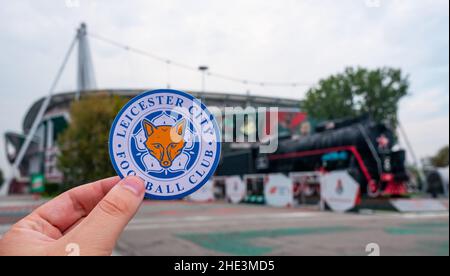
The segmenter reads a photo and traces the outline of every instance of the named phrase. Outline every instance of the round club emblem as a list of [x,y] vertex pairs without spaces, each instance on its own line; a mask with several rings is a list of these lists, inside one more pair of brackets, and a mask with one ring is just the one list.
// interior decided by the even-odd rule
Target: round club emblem
[[213,174],[218,164],[220,156],[220,131],[214,116],[199,100],[184,92],[173,90],[156,90],[142,93],[131,100],[124,106],[115,119],[110,132],[109,143],[109,150],[111,161],[118,175],[122,178],[131,175],[140,176],[146,183],[146,198],[157,199],[178,199],[186,196],[194,192],[203,186]]

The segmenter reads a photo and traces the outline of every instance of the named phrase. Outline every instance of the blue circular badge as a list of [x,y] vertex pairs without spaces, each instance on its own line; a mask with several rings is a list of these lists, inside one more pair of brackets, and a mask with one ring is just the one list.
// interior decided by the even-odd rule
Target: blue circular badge
[[208,181],[215,171],[219,162],[221,143],[219,127],[212,113],[199,100],[184,92],[174,90],[164,89],[145,92],[131,99],[121,110],[115,119],[111,128],[109,139],[109,152],[112,163],[119,176],[123,178],[130,175],[141,177],[146,183],[146,198],[157,199],[177,199],[187,196],[200,188]]

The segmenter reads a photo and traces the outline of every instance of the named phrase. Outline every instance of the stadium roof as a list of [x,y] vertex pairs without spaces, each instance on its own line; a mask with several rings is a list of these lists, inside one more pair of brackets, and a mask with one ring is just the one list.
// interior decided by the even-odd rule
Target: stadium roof
[[[284,108],[299,109],[301,101],[300,100],[271,97],[248,95],[225,93],[207,92],[189,91],[185,91],[200,99],[209,105],[216,106],[242,106],[251,105],[257,107],[275,107]],[[53,96],[47,111],[59,108],[67,108],[76,97],[77,92],[73,91],[74,92],[66,92],[53,95]],[[130,89],[107,89],[105,90],[95,90],[83,92],[83,95],[92,95],[104,93],[106,94],[123,96],[128,97],[132,97],[146,90]],[[23,123],[23,132],[27,134],[45,98],[41,98],[33,104],[26,114]]]

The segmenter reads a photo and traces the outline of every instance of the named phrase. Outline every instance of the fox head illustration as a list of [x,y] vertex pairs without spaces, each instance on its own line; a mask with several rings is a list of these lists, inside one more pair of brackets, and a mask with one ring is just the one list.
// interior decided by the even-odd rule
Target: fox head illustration
[[145,145],[149,153],[158,160],[159,164],[164,168],[168,168],[172,166],[172,163],[175,158],[180,155],[186,143],[184,136],[185,129],[186,125],[186,119],[181,120],[173,126],[156,126],[147,120],[143,120],[142,124],[145,132],[146,138]]

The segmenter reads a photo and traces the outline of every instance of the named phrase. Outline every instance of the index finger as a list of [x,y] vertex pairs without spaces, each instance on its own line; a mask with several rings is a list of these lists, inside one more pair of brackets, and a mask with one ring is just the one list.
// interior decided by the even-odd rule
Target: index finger
[[64,193],[35,210],[32,214],[42,219],[58,229],[62,234],[80,219],[88,215],[90,212],[105,195],[121,180],[118,176],[105,179],[80,186]]

